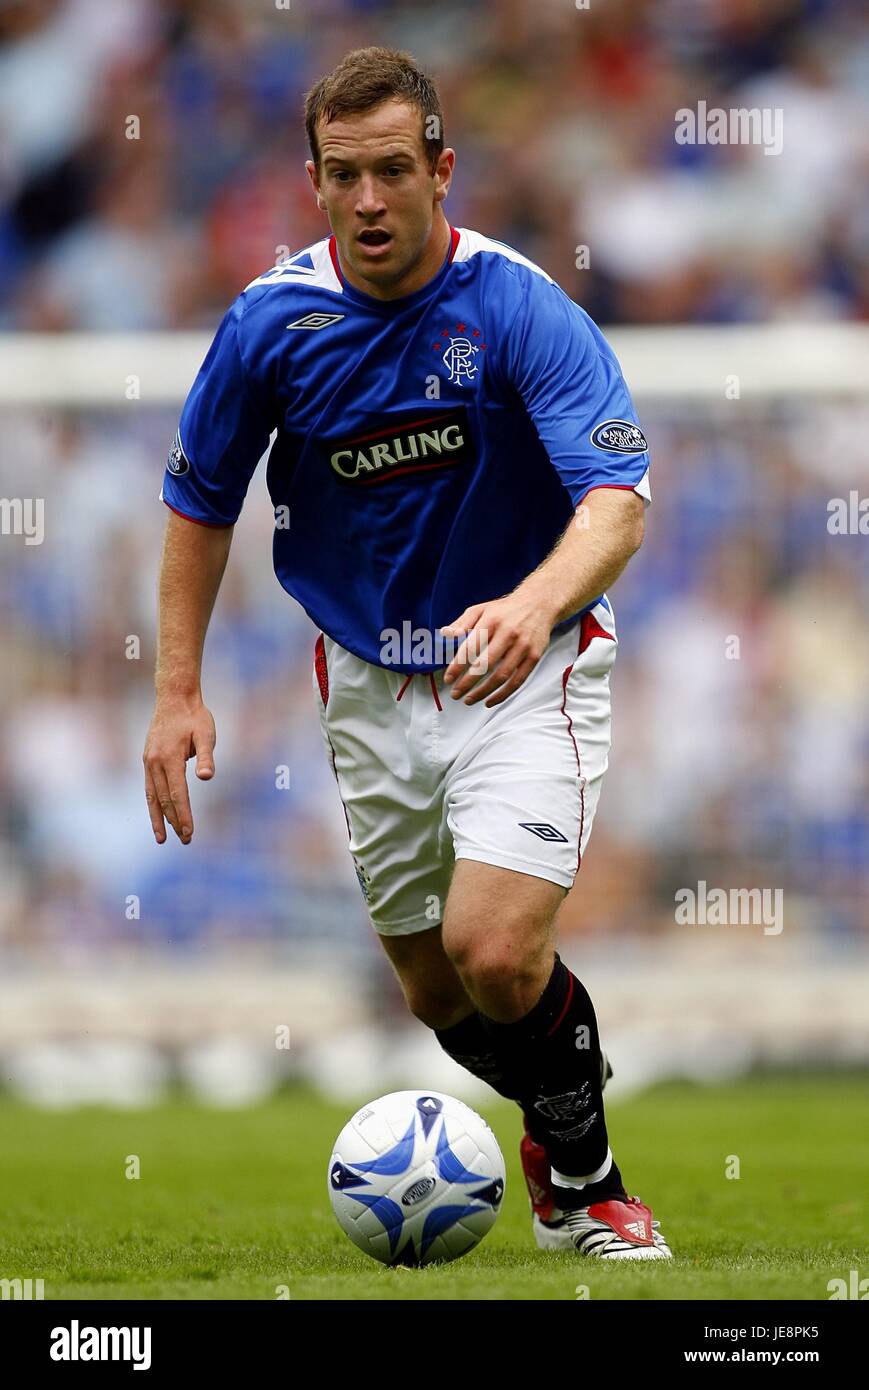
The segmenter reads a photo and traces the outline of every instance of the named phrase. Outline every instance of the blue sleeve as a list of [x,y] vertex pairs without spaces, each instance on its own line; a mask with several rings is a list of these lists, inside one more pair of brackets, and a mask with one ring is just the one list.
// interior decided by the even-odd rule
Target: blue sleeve
[[251,477],[266,449],[273,426],[269,406],[254,397],[252,386],[243,361],[239,339],[239,325],[244,305],[240,296],[224,317],[184,405],[177,434],[168,458],[161,497],[172,509],[195,521],[217,526],[233,525],[239,516]]
[[620,487],[636,490],[648,504],[650,496],[647,474],[649,466],[648,448],[616,357],[597,326],[556,284],[533,272],[526,275],[524,299],[508,338],[509,374],[575,507],[590,490],[601,486]]

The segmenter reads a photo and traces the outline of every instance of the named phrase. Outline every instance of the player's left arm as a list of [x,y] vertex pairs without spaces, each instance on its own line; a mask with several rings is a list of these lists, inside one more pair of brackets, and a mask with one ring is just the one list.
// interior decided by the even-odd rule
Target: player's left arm
[[500,703],[522,684],[540,660],[549,643],[552,627],[581,609],[615,582],[643,541],[645,502],[630,488],[599,487],[587,494],[552,553],[510,595],[469,607],[442,631],[451,636],[468,633],[444,675],[445,682],[452,684],[452,697],[472,704],[484,699],[488,708]]
[[518,394],[574,507],[574,517],[548,557],[508,595],[472,605],[441,631],[456,638],[468,633],[444,675],[454,696],[470,704],[485,698],[488,707],[502,702],[520,686],[545,652],[554,626],[590,603],[617,579],[643,539],[643,512],[649,498],[647,446],[617,359],[597,326],[553,281],[532,271],[507,270],[496,302],[505,302],[521,290],[518,310],[502,334],[503,352],[497,360],[505,385]]

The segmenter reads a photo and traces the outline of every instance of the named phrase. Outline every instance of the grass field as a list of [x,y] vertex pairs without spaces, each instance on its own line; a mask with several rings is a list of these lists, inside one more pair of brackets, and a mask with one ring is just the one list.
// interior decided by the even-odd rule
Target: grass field
[[[577,1284],[585,1284],[592,1299],[828,1299],[827,1282],[855,1268],[869,1276],[866,1233],[869,1124],[866,1081],[852,1077],[763,1078],[711,1088],[668,1084],[608,1110],[611,1143],[629,1188],[652,1206],[675,1253],[674,1262],[619,1266],[534,1248],[518,1156],[519,1112],[505,1103],[485,1110],[505,1153],[509,1172],[504,1207],[493,1231],[475,1251],[453,1265],[414,1270],[384,1268],[364,1257],[340,1232],[329,1208],[325,1176],[333,1140],[353,1109],[298,1093],[236,1113],[210,1110],[181,1101],[143,1112],[80,1111],[50,1115],[7,1101],[0,1103],[0,1277],[43,1278],[46,1299],[274,1299],[280,1284],[302,1300],[575,1299]],[[128,1154],[139,1156],[141,1178],[124,1177]],[[740,1179],[724,1177],[729,1154],[740,1159]]]

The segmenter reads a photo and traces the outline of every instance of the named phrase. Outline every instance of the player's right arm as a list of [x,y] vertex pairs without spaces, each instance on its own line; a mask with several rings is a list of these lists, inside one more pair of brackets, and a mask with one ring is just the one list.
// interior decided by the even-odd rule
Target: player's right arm
[[186,401],[165,474],[161,496],[169,508],[160,573],[156,704],[144,751],[146,798],[157,843],[165,842],[167,820],[183,844],[192,838],[193,826],[186,775],[186,760],[196,756],[196,776],[205,781],[214,775],[215,721],[202,700],[200,673],[205,636],[229,554],[233,531],[252,475],[266,447],[275,421],[271,396],[244,359],[242,323],[247,302],[243,293],[226,313]]
[[194,831],[186,775],[186,760],[195,756],[197,777],[208,781],[214,774],[215,723],[203,700],[201,688],[201,662],[206,633],[231,546],[233,526],[203,526],[171,511],[167,519],[159,580],[158,645],[155,679],[156,703],[144,750],[146,800],[157,844],[166,841],[166,820],[183,843],[189,843]]

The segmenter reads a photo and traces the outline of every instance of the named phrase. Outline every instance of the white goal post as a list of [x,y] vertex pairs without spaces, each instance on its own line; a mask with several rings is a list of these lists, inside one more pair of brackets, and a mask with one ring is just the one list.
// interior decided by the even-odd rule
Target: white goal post
[[[810,322],[801,324],[626,327],[604,329],[619,358],[632,393],[639,400],[723,401],[727,399],[824,398],[869,394],[869,324]],[[161,332],[157,333],[100,334],[0,333],[0,406],[122,408],[134,401],[156,406],[180,406],[210,345],[211,335],[201,332]]]

